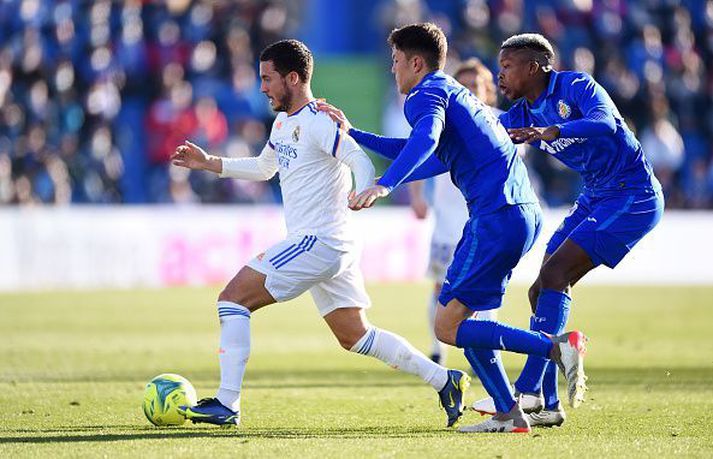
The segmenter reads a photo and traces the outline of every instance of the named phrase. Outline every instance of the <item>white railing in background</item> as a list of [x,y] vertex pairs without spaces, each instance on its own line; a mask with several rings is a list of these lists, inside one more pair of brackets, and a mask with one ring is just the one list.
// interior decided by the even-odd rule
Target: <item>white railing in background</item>
[[[160,206],[144,207],[0,208],[0,291],[91,288],[120,288],[223,284],[247,261],[283,236],[284,230],[281,208],[269,206]],[[636,247],[615,271],[600,267],[585,279],[584,283],[615,284],[713,284],[713,212],[668,211],[660,225]],[[362,267],[367,281],[422,281],[428,255],[429,222],[415,220],[408,208],[382,207],[356,213],[355,221],[364,237]],[[546,212],[545,227],[536,247],[520,264],[513,275],[513,282],[528,283],[535,279],[546,241],[565,215],[565,210]]]

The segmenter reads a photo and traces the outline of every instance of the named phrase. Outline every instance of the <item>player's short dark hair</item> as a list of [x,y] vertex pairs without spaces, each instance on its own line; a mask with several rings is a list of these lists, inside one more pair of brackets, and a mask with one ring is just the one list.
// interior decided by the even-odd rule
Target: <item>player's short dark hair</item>
[[501,46],[501,50],[509,49],[518,50],[530,50],[535,52],[542,60],[543,70],[548,71],[551,69],[555,55],[553,47],[545,37],[539,34],[531,33],[527,33],[523,34],[515,35],[505,40]]
[[309,82],[311,78],[313,70],[313,57],[312,53],[306,45],[300,41],[293,39],[289,39],[276,42],[266,47],[262,52],[260,56],[260,62],[272,61],[276,71],[283,77],[292,72],[296,72],[303,82]]
[[436,25],[432,23],[420,23],[403,26],[392,31],[388,39],[388,43],[398,50],[404,52],[407,56],[418,55],[422,56],[428,66],[432,69],[443,69],[445,65],[447,52],[447,40],[442,30]]

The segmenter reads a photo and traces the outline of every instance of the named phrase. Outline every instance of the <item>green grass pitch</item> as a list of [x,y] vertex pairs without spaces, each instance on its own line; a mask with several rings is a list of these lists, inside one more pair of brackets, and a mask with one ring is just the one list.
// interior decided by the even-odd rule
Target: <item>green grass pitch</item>
[[[218,382],[218,327],[214,300],[220,288],[78,293],[0,294],[0,457],[123,457],[503,457],[707,457],[713,457],[713,287],[582,287],[577,287],[570,326],[583,329],[590,337],[588,360],[589,400],[580,410],[568,410],[569,419],[562,428],[534,430],[531,435],[466,435],[444,429],[445,416],[439,409],[435,392],[415,377],[397,372],[376,361],[341,350],[316,312],[309,296],[255,313],[252,320],[253,349],[243,392],[242,425],[235,431],[191,424],[169,429],[154,428],[144,418],[140,407],[144,383],[161,372],[176,372],[192,380],[200,396],[211,396]],[[368,314],[373,323],[401,334],[423,350],[427,348],[425,305],[428,284],[369,285],[374,305]],[[500,317],[523,328],[529,320],[524,287],[513,286]],[[519,371],[524,358],[508,354],[505,363],[512,378]],[[467,398],[469,402],[486,395],[476,378]],[[465,368],[465,359],[454,349],[449,356],[449,366]],[[467,411],[463,422],[477,422],[483,418]]]

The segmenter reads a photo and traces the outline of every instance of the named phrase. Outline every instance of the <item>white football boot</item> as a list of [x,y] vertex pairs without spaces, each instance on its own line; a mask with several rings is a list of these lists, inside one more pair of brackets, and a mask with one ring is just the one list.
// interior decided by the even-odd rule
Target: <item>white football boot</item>
[[478,424],[463,426],[458,428],[458,431],[464,433],[530,433],[531,429],[528,427],[516,427],[513,420],[501,421],[491,418]]
[[[521,409],[527,414],[541,410],[544,406],[544,400],[542,394],[526,393],[520,393],[514,390],[514,397],[517,399]],[[483,415],[496,415],[496,409],[494,401],[492,397],[488,397],[474,402],[471,406],[471,409]]]
[[540,427],[551,427],[560,426],[565,422],[566,418],[565,412],[559,404],[556,408],[549,410],[551,409],[544,408],[537,412],[526,414],[529,424],[533,427],[539,426]]
[[585,401],[586,381],[586,376],[584,370],[584,357],[586,350],[587,337],[579,331],[574,331],[553,337],[553,342],[559,352],[555,352],[554,359],[558,366],[565,376],[567,383],[569,404],[573,408],[577,408]]

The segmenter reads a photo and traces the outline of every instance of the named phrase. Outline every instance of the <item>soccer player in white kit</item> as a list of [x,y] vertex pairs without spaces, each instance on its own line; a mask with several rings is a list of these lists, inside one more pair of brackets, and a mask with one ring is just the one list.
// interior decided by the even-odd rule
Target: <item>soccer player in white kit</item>
[[[438,299],[447,270],[452,261],[454,252],[469,216],[466,202],[462,194],[454,184],[448,174],[442,174],[433,178],[434,187],[431,206],[434,216],[434,224],[431,239],[429,261],[427,275],[434,283],[434,288],[429,298],[428,309],[428,320],[431,339],[430,359],[442,365],[445,361],[447,346],[435,337],[435,317],[438,304]],[[473,58],[461,63],[453,74],[454,78],[488,106],[494,107],[497,102],[497,94],[492,73],[480,60]],[[424,194],[424,186],[423,181],[409,183],[410,202],[415,215],[420,219],[427,216],[429,206]],[[480,311],[477,315],[477,320],[497,320],[497,309],[487,311]],[[493,108],[493,112],[502,113],[498,109]]]
[[366,154],[328,115],[317,111],[310,85],[313,66],[312,54],[304,44],[296,40],[283,40],[268,46],[260,56],[261,89],[278,115],[273,124],[268,143],[258,157],[233,159],[211,156],[189,141],[178,147],[172,157],[173,165],[216,172],[219,176],[252,180],[267,180],[279,172],[288,234],[285,240],[273,246],[249,262],[228,284],[218,297],[217,310],[221,325],[220,355],[221,381],[216,397],[200,400],[196,406],[182,407],[183,414],[192,421],[223,425],[239,424],[240,391],[250,350],[250,322],[252,313],[266,305],[289,300],[309,290],[319,311],[343,348],[353,352],[374,357],[397,369],[417,375],[437,391],[448,418],[448,427],[456,422],[463,412],[463,396],[470,379],[460,371],[447,369],[433,362],[400,336],[373,326],[367,321],[364,311],[370,304],[359,267],[358,244],[347,205],[354,174],[357,193],[374,184],[374,167]]

